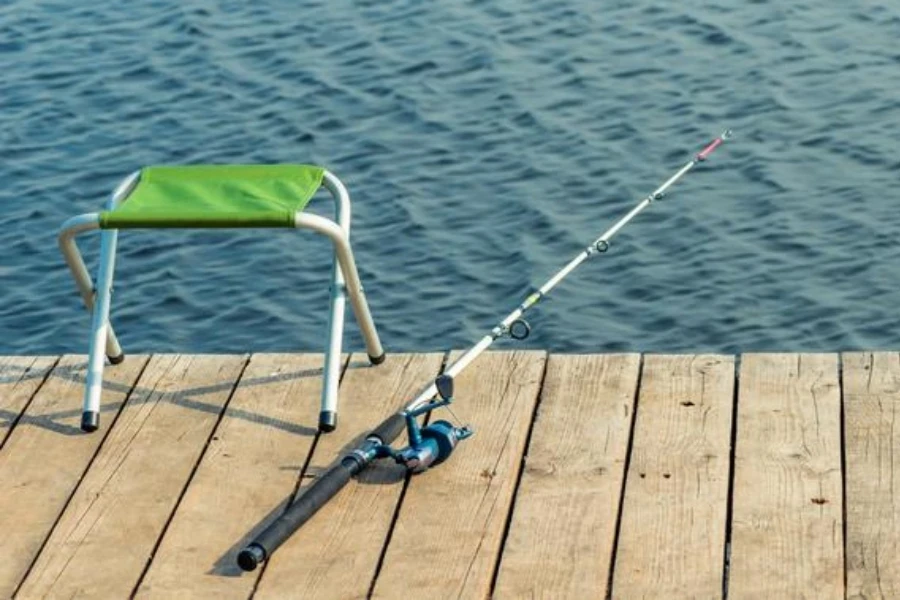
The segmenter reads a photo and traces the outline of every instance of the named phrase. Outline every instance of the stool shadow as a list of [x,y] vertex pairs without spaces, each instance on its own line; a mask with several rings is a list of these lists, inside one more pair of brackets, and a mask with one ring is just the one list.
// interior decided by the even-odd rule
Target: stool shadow
[[[58,364],[60,357],[45,357],[53,359],[49,365],[35,366],[35,361],[26,366],[8,364],[0,365],[0,385],[11,384],[18,384],[32,380],[40,379],[39,388],[49,377],[51,372]],[[0,450],[4,446],[12,431],[16,427],[31,401],[31,397],[26,401],[25,408],[20,413],[6,409],[0,409]]]
[[[155,390],[109,381],[103,381],[103,389],[123,393],[126,400],[102,403],[100,409],[101,414],[117,414],[125,404],[138,405],[148,402],[169,402],[190,409],[219,415],[224,410],[229,417],[241,419],[262,425],[274,427],[297,435],[312,436],[316,434],[317,428],[270,417],[250,411],[204,402],[195,397],[223,391],[233,392],[238,387],[258,386],[322,376],[323,368],[313,368],[263,377],[247,378],[241,377],[233,382],[202,386],[171,392],[161,393]],[[0,427],[30,425],[43,428],[64,435],[85,435],[80,428],[60,421],[81,417],[81,407],[74,409],[62,410],[39,415],[29,414],[27,410],[23,413],[0,409]],[[55,377],[82,384],[86,381],[84,373],[87,366],[86,362],[73,365],[57,366],[49,373],[28,373],[29,368],[8,366],[0,371],[0,383],[23,381],[29,378],[45,377],[49,380]],[[369,367],[368,362],[359,361],[348,364],[347,369]]]
[[27,366],[11,365],[0,365],[0,385],[4,384],[17,383],[35,379],[45,379],[48,375],[48,371],[55,367],[58,361],[58,357],[53,363],[50,368],[39,368],[32,365]]
[[[344,445],[327,466],[322,467],[306,466],[306,470],[295,465],[281,467],[282,469],[301,471],[300,478],[301,487],[287,495],[277,506],[261,519],[241,538],[218,558],[207,574],[229,577],[241,576],[244,572],[236,565],[237,554],[269,525],[286,511],[288,506],[301,497],[309,486],[322,475],[340,462],[343,457],[362,443],[369,432],[361,433]],[[396,485],[406,480],[407,474],[404,467],[386,460],[379,460],[355,478],[356,482],[363,485]]]
[[[117,414],[126,404],[133,406],[148,402],[169,402],[190,409],[218,415],[224,412],[231,418],[241,419],[304,436],[318,436],[317,428],[273,418],[250,411],[230,408],[230,401],[223,406],[199,401],[196,396],[225,391],[233,393],[238,387],[257,386],[322,376],[323,368],[313,368],[262,377],[246,378],[242,376],[233,382],[202,386],[164,393],[151,389],[109,381],[103,381],[103,389],[126,395],[123,401],[101,403],[100,411],[104,414]],[[307,487],[365,439],[367,431],[360,433],[343,447],[328,466],[303,468],[295,465],[280,468],[301,471],[299,479],[301,487],[289,494],[216,561],[208,573],[228,577],[236,577],[244,573],[236,564],[237,553],[273,521],[283,514],[289,505],[303,494]],[[60,421],[80,418],[81,407],[36,415],[0,409],[0,427],[30,425],[43,428],[62,435],[84,435],[80,428]],[[49,379],[55,377],[83,385],[86,381],[85,374],[87,361],[65,366],[56,365],[50,370],[6,365],[0,369],[0,383],[13,383],[39,377]],[[366,485],[394,485],[405,480],[407,471],[401,466],[382,459],[355,478],[358,483]],[[345,369],[372,368],[368,361],[350,361]]]

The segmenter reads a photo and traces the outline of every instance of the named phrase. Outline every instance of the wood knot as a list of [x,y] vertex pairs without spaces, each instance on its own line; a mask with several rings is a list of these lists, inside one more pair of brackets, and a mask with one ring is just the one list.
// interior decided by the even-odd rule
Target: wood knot
[[681,406],[688,407],[696,406],[695,405],[695,403],[689,400],[684,401],[680,402]]
[[815,497],[811,499],[811,502],[818,505],[823,505],[829,502],[828,501],[828,500],[824,498],[819,497]]

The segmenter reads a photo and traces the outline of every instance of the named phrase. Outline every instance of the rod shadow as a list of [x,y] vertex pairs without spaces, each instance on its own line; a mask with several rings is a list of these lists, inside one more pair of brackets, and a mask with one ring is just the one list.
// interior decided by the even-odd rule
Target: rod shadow
[[[237,554],[269,525],[286,512],[287,508],[303,495],[303,494],[320,476],[339,463],[343,457],[362,443],[369,432],[360,433],[342,447],[329,464],[323,467],[315,467],[308,465],[301,469],[299,480],[300,487],[289,494],[272,510],[255,524],[244,536],[222,554],[213,565],[208,574],[230,577],[241,576],[244,572],[237,565]],[[388,460],[379,460],[353,479],[358,483],[364,485],[395,485],[408,479],[406,468]],[[297,466],[286,466],[281,468],[295,470]],[[311,452],[314,453],[316,445],[313,445]]]

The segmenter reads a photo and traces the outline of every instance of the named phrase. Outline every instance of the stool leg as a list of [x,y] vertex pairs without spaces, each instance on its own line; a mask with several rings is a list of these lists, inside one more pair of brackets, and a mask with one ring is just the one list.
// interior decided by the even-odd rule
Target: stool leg
[[[349,282],[346,291],[365,342],[370,362],[375,365],[380,364],[385,361],[385,354],[372,318],[360,283],[353,256],[349,243],[351,214],[349,193],[341,181],[333,173],[324,170],[322,184],[330,192],[336,203],[336,218],[338,227],[334,227],[334,223],[327,223],[321,218],[298,213],[295,222],[296,227],[309,227],[327,235],[332,239],[339,262],[344,274]],[[343,235],[337,233],[338,228]]]
[[338,390],[340,377],[342,344],[345,314],[346,296],[346,288],[343,274],[335,256],[332,270],[331,287],[326,351],[319,423],[319,430],[323,432],[331,432],[337,427],[337,419]]
[[344,287],[367,347],[367,353],[372,364],[381,364],[385,359],[385,353],[382,346],[361,285],[353,254],[346,235],[342,232],[333,238],[336,255],[342,273],[346,275],[347,283]]
[[299,228],[308,228],[328,236],[333,244],[335,265],[333,269],[331,307],[329,317],[329,334],[320,418],[320,431],[332,431],[336,423],[337,391],[338,386],[340,350],[343,330],[345,300],[349,299],[367,347],[367,352],[372,363],[378,364],[384,361],[385,355],[364,295],[346,231],[333,221],[317,215],[299,212],[295,216],[295,226]]
[[100,265],[97,280],[97,292],[93,308],[92,329],[89,351],[88,367],[82,416],[81,429],[87,432],[95,431],[99,426],[99,418],[103,371],[109,327],[109,315],[118,231],[114,230],[105,230],[101,232],[100,251]]
[[[96,215],[92,214],[72,218],[64,224],[59,236],[59,246],[65,260],[70,269],[85,306],[89,312],[93,315],[95,289],[81,254],[76,245],[74,239],[78,233],[97,228]],[[109,325],[106,346],[106,353],[111,363],[116,365],[124,360],[124,354],[113,328]]]

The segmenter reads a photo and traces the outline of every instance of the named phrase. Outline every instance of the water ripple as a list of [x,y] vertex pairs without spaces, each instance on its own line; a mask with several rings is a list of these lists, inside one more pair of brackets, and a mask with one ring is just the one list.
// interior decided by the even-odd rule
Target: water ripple
[[[726,125],[739,137],[620,234],[610,253],[575,272],[533,317],[534,333],[526,345],[561,351],[723,351],[895,348],[900,287],[900,213],[894,205],[900,138],[900,54],[893,50],[900,12],[886,3],[875,6],[717,2],[668,6],[641,0],[598,5],[584,0],[437,4],[361,1],[247,3],[150,0],[94,5],[13,0],[0,7],[0,212],[1,353],[85,352],[89,322],[56,247],[55,231],[69,215],[96,210],[121,177],[145,164],[311,162],[326,165],[345,180],[355,200],[353,240],[372,309],[389,350],[424,350],[468,346]],[[113,320],[128,351],[319,350],[326,317],[329,244],[313,236],[286,232],[126,232],[121,237]],[[84,239],[89,263],[96,261],[97,239]],[[361,349],[359,334],[351,332],[347,344]]]

